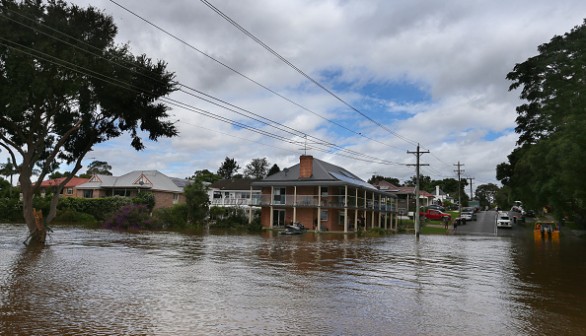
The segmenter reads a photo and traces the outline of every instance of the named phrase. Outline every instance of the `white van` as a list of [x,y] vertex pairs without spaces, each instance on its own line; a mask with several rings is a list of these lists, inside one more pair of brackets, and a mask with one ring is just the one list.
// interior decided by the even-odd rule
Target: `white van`
[[508,213],[503,211],[499,211],[496,216],[496,220],[495,218],[497,228],[512,228],[512,223]]

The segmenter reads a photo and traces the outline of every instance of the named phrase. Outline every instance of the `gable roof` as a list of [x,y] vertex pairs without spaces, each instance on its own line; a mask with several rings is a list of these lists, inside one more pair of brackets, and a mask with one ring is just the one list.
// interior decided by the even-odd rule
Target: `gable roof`
[[116,188],[138,188],[163,191],[176,192],[183,192],[183,187],[189,183],[187,179],[172,178],[156,170],[136,170],[117,177],[113,176],[95,174],[88,182],[78,186],[78,189]]
[[[253,182],[259,181],[255,179],[244,178],[242,179],[229,179],[219,180],[211,184],[209,188],[215,189],[228,190],[244,190],[249,191]],[[259,189],[254,187],[253,187],[253,189]]]
[[339,186],[350,185],[374,191],[378,189],[347,170],[343,168],[315,158],[313,158],[312,169],[312,175],[308,178],[300,178],[300,163],[267,177],[260,181],[253,182],[252,185],[261,187],[278,185],[283,186],[321,185],[326,186]]
[[[40,186],[41,188],[56,187],[66,179],[66,177],[61,177],[59,178],[42,181]],[[63,187],[66,188],[72,188],[87,182],[90,179],[86,178],[74,177]]]
[[[380,189],[394,194],[401,195],[415,195],[415,186],[403,186],[399,187],[385,180],[380,180],[373,184]],[[419,197],[432,198],[436,197],[434,195],[424,190],[419,190]]]

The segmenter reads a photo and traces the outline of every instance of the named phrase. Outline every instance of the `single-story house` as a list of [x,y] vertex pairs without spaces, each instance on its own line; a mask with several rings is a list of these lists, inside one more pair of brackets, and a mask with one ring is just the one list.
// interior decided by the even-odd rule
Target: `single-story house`
[[[87,178],[72,177],[70,181],[68,181],[61,191],[60,196],[63,197],[76,197],[77,191],[77,187],[82,184],[90,180]],[[61,177],[61,178],[46,180],[41,182],[40,188],[40,192],[43,196],[49,193],[53,194],[56,190],[59,184],[61,184],[67,177]]]
[[261,223],[264,228],[277,228],[293,222],[299,222],[309,229],[320,231],[337,231],[349,232],[367,228],[378,227],[396,230],[396,196],[380,190],[366,182],[344,168],[316,159],[309,155],[301,155],[299,164],[295,165],[251,184],[261,189],[260,201],[261,213]]
[[183,189],[189,183],[188,179],[170,177],[156,170],[136,170],[120,176],[114,176],[95,174],[85,183],[77,186],[77,197],[90,198],[98,198],[112,196],[118,196],[135,197],[139,193],[145,191],[151,192],[155,197],[155,209],[170,207],[175,204],[185,203],[185,197]]

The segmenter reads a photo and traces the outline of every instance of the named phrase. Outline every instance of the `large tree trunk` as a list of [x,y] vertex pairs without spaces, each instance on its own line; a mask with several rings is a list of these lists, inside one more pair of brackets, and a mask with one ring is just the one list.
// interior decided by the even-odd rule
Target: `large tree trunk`
[[47,231],[42,219],[42,215],[35,217],[35,212],[33,206],[33,188],[30,180],[30,176],[25,176],[21,175],[19,179],[21,186],[23,209],[23,216],[29,231],[28,245],[44,245],[46,240]]

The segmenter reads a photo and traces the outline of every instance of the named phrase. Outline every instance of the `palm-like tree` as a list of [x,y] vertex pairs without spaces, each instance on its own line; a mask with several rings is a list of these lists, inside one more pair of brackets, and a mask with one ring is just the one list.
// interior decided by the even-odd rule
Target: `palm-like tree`
[[13,182],[13,175],[18,173],[17,167],[12,163],[10,158],[7,158],[7,162],[3,164],[0,164],[0,175],[6,176],[6,177],[10,179],[10,184],[12,188]]

